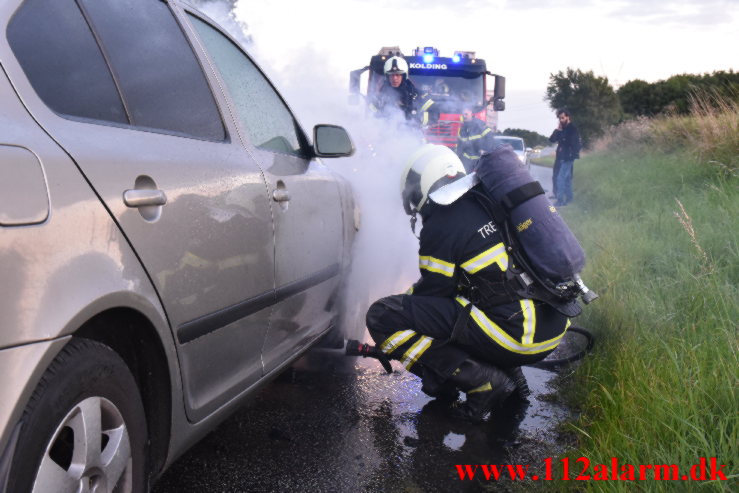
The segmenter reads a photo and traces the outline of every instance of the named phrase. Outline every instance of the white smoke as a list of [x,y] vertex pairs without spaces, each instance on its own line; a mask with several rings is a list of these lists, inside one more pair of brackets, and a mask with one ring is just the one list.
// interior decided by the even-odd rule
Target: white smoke
[[[330,123],[342,125],[347,129],[357,149],[351,158],[325,159],[324,163],[351,183],[361,211],[361,226],[356,238],[348,291],[343,295],[349,311],[353,311],[359,326],[345,328],[345,334],[355,338],[360,337],[364,329],[364,313],[371,302],[381,297],[403,292],[418,278],[417,255],[418,244],[410,229],[409,220],[403,209],[400,198],[400,178],[408,157],[421,143],[420,133],[406,129],[403,121],[380,120],[365,114],[364,105],[352,106],[348,104],[349,73],[337,71],[334,67],[342,65],[331,59],[331,51],[317,48],[305,42],[286,51],[283,44],[273,47],[261,40],[274,39],[276,29],[280,29],[280,19],[274,6],[255,13],[253,2],[247,10],[240,0],[233,10],[227,3],[208,3],[202,10],[238,39],[279,89],[308,134],[316,123]],[[356,54],[356,69],[365,66],[374,52]],[[275,16],[272,20],[263,18],[256,22],[244,17],[246,11],[251,15]],[[310,33],[310,28],[300,33],[282,33],[282,35],[300,37]]]

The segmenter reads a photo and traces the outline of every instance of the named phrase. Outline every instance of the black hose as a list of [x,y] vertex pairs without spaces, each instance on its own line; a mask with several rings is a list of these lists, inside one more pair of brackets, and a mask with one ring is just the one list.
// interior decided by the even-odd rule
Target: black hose
[[563,358],[553,359],[546,359],[530,364],[524,366],[532,367],[547,370],[551,370],[556,371],[562,367],[581,359],[592,350],[594,343],[594,336],[585,328],[577,326],[570,326],[568,331],[580,334],[587,340],[586,346],[581,350],[573,354]]

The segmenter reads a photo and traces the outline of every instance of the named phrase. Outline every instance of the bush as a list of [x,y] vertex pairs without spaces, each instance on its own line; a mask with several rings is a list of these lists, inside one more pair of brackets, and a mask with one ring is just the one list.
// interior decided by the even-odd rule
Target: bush
[[609,132],[595,143],[594,149],[599,151],[650,148],[660,152],[669,153],[685,150],[694,155],[700,162],[711,165],[725,173],[735,175],[739,166],[739,99],[726,97],[716,92],[692,93],[690,100],[691,112],[690,116],[672,115],[652,117],[639,117],[610,128]]

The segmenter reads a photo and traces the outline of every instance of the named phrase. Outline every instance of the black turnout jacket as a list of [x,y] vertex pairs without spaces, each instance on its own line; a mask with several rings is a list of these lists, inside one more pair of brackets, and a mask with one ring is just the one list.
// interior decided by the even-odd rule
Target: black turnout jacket
[[389,118],[394,112],[398,112],[404,116],[406,120],[413,121],[417,124],[426,125],[438,119],[438,115],[432,108],[434,101],[425,94],[420,94],[413,83],[406,77],[398,88],[393,88],[386,79],[377,93],[371,98],[369,108],[377,117]]
[[[462,307],[471,302],[461,294],[460,289],[465,276],[485,275],[489,279],[504,280],[504,272],[509,266],[509,258],[498,227],[491,219],[472,193],[469,192],[449,206],[443,206],[430,202],[424,206],[423,227],[420,234],[419,259],[421,278],[412,288],[412,295],[455,298]],[[527,355],[533,355],[556,347],[570,322],[567,318],[546,304],[533,300],[521,299],[517,301],[488,308],[484,311],[474,306],[471,312],[473,323],[498,345],[511,352]]]

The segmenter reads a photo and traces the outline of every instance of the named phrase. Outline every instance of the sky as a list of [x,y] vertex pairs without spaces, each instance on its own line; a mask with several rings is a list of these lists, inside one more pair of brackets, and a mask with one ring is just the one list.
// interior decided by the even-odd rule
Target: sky
[[616,88],[634,78],[652,82],[682,73],[704,73],[719,70],[739,70],[739,0],[404,0],[316,0],[310,1],[238,0],[232,15],[246,25],[253,41],[251,49],[258,61],[279,86],[288,88],[295,84],[328,89],[344,105],[349,71],[366,65],[382,46],[399,46],[406,54],[418,46],[433,46],[449,57],[456,50],[473,51],[486,60],[489,71],[506,76],[506,110],[499,115],[499,128],[522,128],[548,135],[557,123],[553,113],[543,99],[550,75],[570,67],[604,76]]

